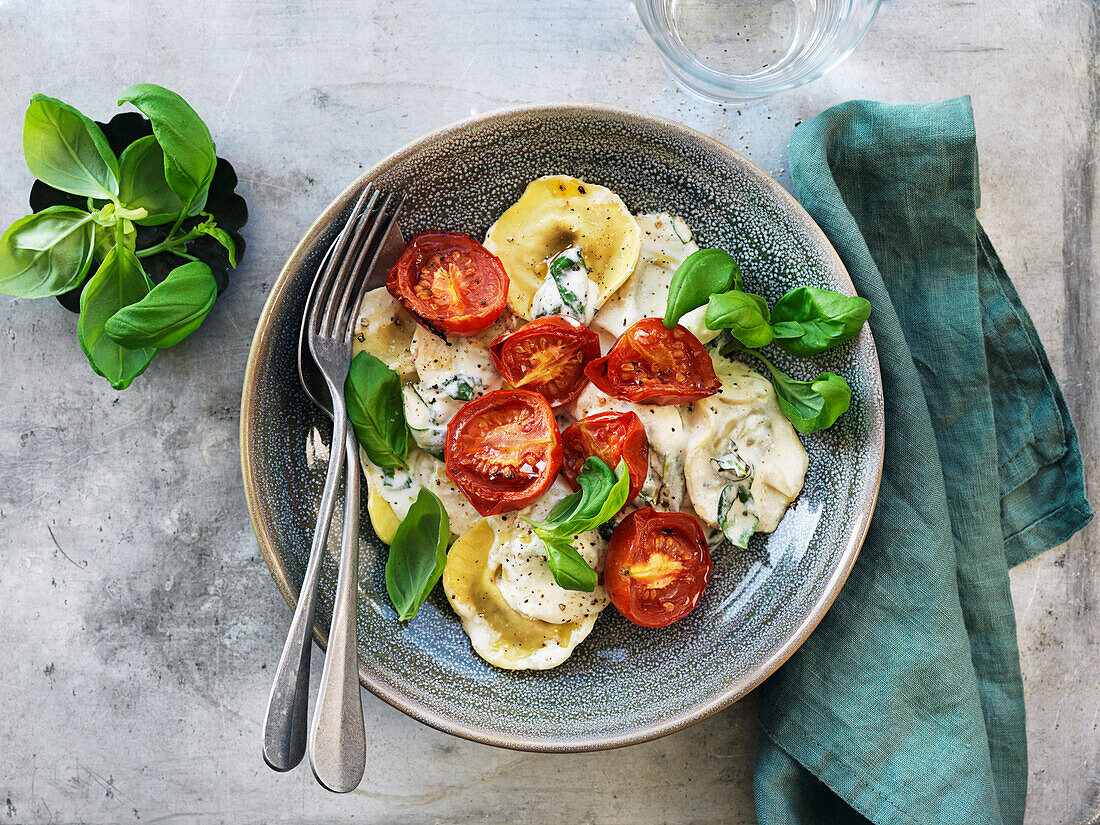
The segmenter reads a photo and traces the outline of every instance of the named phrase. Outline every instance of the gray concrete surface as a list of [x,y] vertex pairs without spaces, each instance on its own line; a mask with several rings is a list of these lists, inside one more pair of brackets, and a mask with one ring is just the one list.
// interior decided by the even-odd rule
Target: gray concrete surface
[[[0,301],[0,582],[0,823],[547,822],[752,823],[751,760],[757,732],[752,698],[680,734],[634,748],[582,756],[528,755],[478,746],[426,729],[367,694],[364,698],[369,747],[367,776],[358,792],[338,799],[316,787],[307,769],[276,776],[259,759],[259,728],[271,672],[290,616],[258,553],[240,490],[237,435],[239,394],[250,337],[269,286],[298,237],[322,206],[366,165],[428,130],[474,113],[517,103],[562,100],[608,103],[672,117],[729,143],[786,183],[786,144],[795,122],[852,96],[912,102],[973,94],[982,164],[983,220],[1036,322],[1077,419],[1093,484],[1100,478],[1098,395],[1100,296],[1097,207],[1100,9],[1085,0],[1034,0],[1009,4],[922,0],[887,0],[870,35],[850,60],[821,82],[761,104],[721,107],[691,100],[667,76],[627,0],[549,2],[209,0],[79,4],[62,0],[11,0],[0,5],[0,217],[5,225],[23,213],[30,178],[21,159],[20,128],[27,97],[36,90],[62,97],[101,119],[113,112],[116,92],[133,82],[156,81],[182,92],[210,124],[221,153],[233,160],[251,209],[246,262],[198,335],[158,358],[149,372],[120,394],[91,373],[74,336],[75,318],[51,302]],[[1100,801],[1099,527],[1095,527],[1012,573],[1028,705],[1031,760],[1028,823],[1096,823]]]

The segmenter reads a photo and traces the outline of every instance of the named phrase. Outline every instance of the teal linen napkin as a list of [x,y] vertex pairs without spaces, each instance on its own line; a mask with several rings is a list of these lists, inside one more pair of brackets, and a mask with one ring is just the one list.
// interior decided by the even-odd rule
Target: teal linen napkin
[[976,217],[979,195],[974,126],[969,97],[930,105],[887,105],[859,100],[840,105],[796,127],[790,149],[795,195],[831,239],[860,293],[873,304],[870,320],[882,368],[886,409],[886,455],[879,499],[861,555],[841,593],[817,629],[783,667],[759,689],[760,736],[754,784],[761,825],[828,823],[992,823],[1017,825],[1024,819],[1027,773],[1023,694],[1008,568],[1066,540],[1090,520],[1075,429],[1034,327]]

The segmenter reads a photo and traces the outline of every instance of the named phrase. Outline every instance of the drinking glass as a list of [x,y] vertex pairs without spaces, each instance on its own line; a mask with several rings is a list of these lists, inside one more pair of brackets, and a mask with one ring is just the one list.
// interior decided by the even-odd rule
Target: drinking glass
[[844,60],[866,34],[877,12],[881,0],[633,0],[642,22],[673,74],[688,88],[713,101],[745,101],[772,95],[816,80]]

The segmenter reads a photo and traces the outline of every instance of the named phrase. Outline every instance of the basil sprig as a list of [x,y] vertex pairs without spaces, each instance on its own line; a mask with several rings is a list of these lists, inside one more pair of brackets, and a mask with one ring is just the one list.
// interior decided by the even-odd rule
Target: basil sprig
[[761,296],[736,290],[719,294],[711,295],[708,302],[705,317],[705,324],[710,330],[727,329],[731,335],[747,347],[755,348],[764,346],[771,342],[773,337],[769,310],[766,300]]
[[[792,378],[781,371],[772,362],[757,351],[747,351],[754,357],[763,362],[771,374],[779,406],[798,432],[809,434],[831,427],[839,417],[849,408],[851,397],[850,387],[842,376],[827,371],[810,380],[800,380]],[[729,354],[742,348],[728,345],[721,350],[722,354]]]
[[406,458],[408,450],[409,430],[404,411],[402,389],[400,376],[374,355],[361,351],[353,358],[344,387],[344,396],[349,418],[353,426],[360,445],[372,463],[383,469],[406,467]]
[[833,291],[810,287],[798,287],[790,291],[777,302],[772,311],[772,325],[776,344],[790,354],[804,358],[830,349],[851,339],[858,333],[872,310],[869,301],[860,297],[843,295]]
[[590,592],[594,590],[598,580],[597,574],[572,545],[573,537],[598,527],[619,512],[626,503],[630,484],[629,472],[625,460],[621,461],[615,471],[599,458],[592,456],[587,458],[577,481],[582,489],[564,498],[554,506],[543,521],[526,520],[546,547],[549,567],[555,580],[563,589]]
[[726,292],[732,288],[740,290],[743,286],[739,265],[724,249],[699,249],[687,257],[678,267],[671,280],[663,322],[666,329],[672,329],[685,314],[708,303],[711,294]]
[[796,357],[809,357],[837,346],[856,336],[869,316],[871,307],[866,299],[812,287],[798,287],[789,291],[770,310],[764,297],[744,291],[740,269],[727,252],[716,249],[701,249],[686,258],[672,277],[664,319],[666,328],[672,328],[685,313],[706,304],[705,325],[709,330],[726,330],[728,343],[719,349],[722,356],[744,350],[759,358],[769,369],[781,409],[798,431],[809,434],[830,427],[849,407],[851,396],[850,388],[842,377],[832,372],[824,372],[811,381],[800,381],[789,377],[756,351],[772,342]]
[[[154,134],[132,141],[118,158],[99,125],[70,105],[42,94],[33,95],[24,118],[23,151],[28,168],[43,184],[87,201],[85,208],[54,206],[17,220],[0,238],[0,293],[27,299],[74,293],[94,271],[80,295],[78,338],[93,370],[121,390],[146,368],[158,349],[176,344],[202,324],[217,293],[209,267],[195,267],[196,257],[187,251],[191,242],[207,236],[228,250],[231,266],[236,266],[236,242],[203,210],[217,163],[214,144],[203,120],[178,94],[154,84],[140,84],[124,91],[118,103],[131,102],[148,117]],[[183,260],[155,289],[140,261],[163,252]],[[136,226],[171,225],[160,242],[138,249]]]
[[387,592],[402,621],[410,620],[415,617],[419,609],[443,574],[447,559],[446,550],[450,535],[449,517],[440,499],[425,487],[421,487],[417,497],[394,534],[385,567],[385,577]]

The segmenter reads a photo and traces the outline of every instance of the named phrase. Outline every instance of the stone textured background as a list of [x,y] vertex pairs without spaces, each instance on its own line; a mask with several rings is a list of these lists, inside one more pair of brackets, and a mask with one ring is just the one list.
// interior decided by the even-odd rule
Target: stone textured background
[[[972,94],[982,162],[983,222],[1031,311],[1071,404],[1094,484],[1099,466],[1100,293],[1095,186],[1100,150],[1100,7],[1085,0],[1031,0],[1019,3],[887,0],[862,47],[826,79],[766,102],[724,107],[695,101],[675,88],[627,0],[546,2],[213,0],[80,3],[51,0],[11,0],[0,4],[0,200],[3,225],[23,214],[30,180],[19,149],[23,110],[33,91],[58,96],[103,120],[113,114],[116,93],[133,82],[156,81],[181,92],[206,119],[250,206],[247,259],[204,326],[120,394],[91,373],[75,339],[75,318],[51,301],[0,300],[0,582],[0,823],[551,822],[749,823],[755,821],[751,785],[756,706],[750,698],[682,733],[625,750],[577,756],[517,754],[468,743],[423,727],[365,693],[368,773],[357,793],[336,798],[317,787],[307,768],[276,776],[260,760],[259,731],[270,678],[290,616],[258,553],[241,491],[237,436],[239,394],[251,335],[269,286],[297,239],[324,205],[367,165],[424,132],[474,113],[525,102],[574,101],[606,103],[674,118],[725,141],[788,185],[785,150],[794,123],[853,96],[916,102]],[[1013,571],[1032,748],[1029,823],[1097,823],[1100,800],[1100,564],[1100,529],[1095,524],[1072,541]]]

